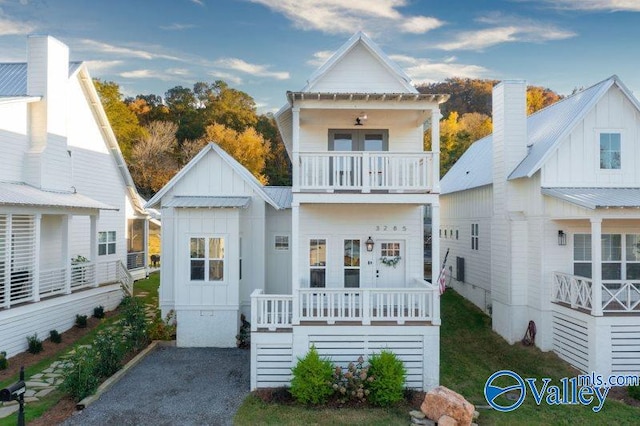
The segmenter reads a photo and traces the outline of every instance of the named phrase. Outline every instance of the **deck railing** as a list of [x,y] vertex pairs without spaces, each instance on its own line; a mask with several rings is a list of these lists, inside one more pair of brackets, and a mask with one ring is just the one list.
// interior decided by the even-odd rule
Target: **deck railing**
[[95,286],[96,282],[96,264],[93,262],[85,262],[81,263],[71,264],[71,290],[75,290],[88,287]]
[[52,268],[54,269],[40,270],[40,280],[39,291],[40,297],[46,297],[58,294],[64,294],[66,287],[67,268]]
[[255,290],[251,296],[252,329],[266,328],[272,330],[279,328],[291,328],[294,321],[293,314],[293,304],[297,302],[298,322],[321,322],[331,325],[337,322],[354,322],[369,326],[373,322],[394,322],[401,325],[411,321],[430,322],[434,325],[440,325],[438,289],[427,282],[417,278],[413,283],[414,287],[389,289],[349,288],[305,288],[297,290],[297,299],[290,295],[275,295],[263,294],[261,290]]
[[127,253],[127,262],[126,266],[129,270],[141,268],[145,267],[145,260],[146,252],[143,251],[139,252],[131,252]]
[[434,176],[433,156],[431,152],[408,153],[392,152],[339,152],[312,152],[298,153],[300,169],[297,184],[301,190],[354,190],[365,192],[380,190],[414,191],[427,192],[432,189]]
[[640,281],[622,280],[604,280],[596,284],[593,279],[554,271],[553,276],[553,288],[552,301],[557,302],[566,303],[574,309],[583,309],[588,311],[593,314],[596,314],[593,303],[593,294],[594,288],[600,288],[602,298],[601,313],[616,313],[631,312],[640,313]]

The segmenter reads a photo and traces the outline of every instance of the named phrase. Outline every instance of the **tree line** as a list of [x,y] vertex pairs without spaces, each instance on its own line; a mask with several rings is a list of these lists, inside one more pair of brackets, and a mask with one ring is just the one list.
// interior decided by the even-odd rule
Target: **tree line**
[[[264,184],[291,186],[291,165],[272,114],[258,114],[254,100],[249,94],[231,87],[221,79],[212,83],[198,82],[191,87],[175,86],[165,92],[164,97],[154,94],[140,94],[134,97],[125,98],[116,82],[93,80],[96,88],[138,190],[145,197],[150,197],[158,191],[211,140],[217,143],[251,172]],[[492,132],[491,109],[491,89],[498,81],[492,80],[449,78],[442,82],[417,86],[419,93],[449,93],[450,99],[440,107],[443,117],[440,124],[441,175],[445,174],[471,143]],[[561,96],[549,89],[530,85],[527,91],[527,106],[530,114],[559,100]],[[431,150],[431,134],[428,129],[424,136],[424,150]]]

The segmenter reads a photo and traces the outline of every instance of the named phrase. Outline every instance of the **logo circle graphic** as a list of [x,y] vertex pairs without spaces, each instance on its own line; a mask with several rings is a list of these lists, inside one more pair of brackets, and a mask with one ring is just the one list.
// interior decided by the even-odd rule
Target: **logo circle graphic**
[[[526,396],[526,389],[524,380],[519,375],[512,371],[508,370],[502,370],[494,373],[487,379],[484,388],[484,392],[485,398],[489,405],[498,411],[503,412],[509,412],[515,410],[523,403]],[[500,396],[508,392],[516,391],[520,390],[520,395],[518,399],[511,404],[506,406],[498,404],[495,400]],[[503,377],[510,378],[515,384],[506,386],[506,387],[497,386],[493,384],[497,379]]]

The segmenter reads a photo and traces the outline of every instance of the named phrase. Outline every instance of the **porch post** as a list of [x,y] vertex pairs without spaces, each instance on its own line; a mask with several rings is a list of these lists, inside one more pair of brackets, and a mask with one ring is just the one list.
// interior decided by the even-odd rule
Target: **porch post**
[[300,325],[300,298],[299,289],[300,285],[299,272],[299,258],[306,258],[304,253],[300,253],[299,234],[299,203],[295,202],[292,205],[292,239],[291,243],[292,263],[292,273],[291,277],[292,281],[292,325]]
[[71,294],[71,262],[70,239],[70,227],[71,215],[70,214],[63,216],[62,227],[62,255],[64,260],[65,270],[65,279],[64,294]]
[[149,270],[149,249],[148,251],[149,243],[149,217],[147,217],[143,220],[145,220],[144,231],[144,244],[143,248],[144,264],[145,274],[148,274]]
[[432,145],[431,150],[433,154],[433,161],[432,182],[433,180],[432,192],[436,193],[440,193],[440,185],[439,181],[440,167],[440,126],[439,122],[442,116],[438,107],[431,110],[431,131]]
[[32,291],[33,299],[36,303],[40,301],[40,267],[41,269],[40,252],[41,237],[42,227],[41,229],[42,213],[36,213],[34,220],[34,230],[35,238],[34,257],[36,266],[34,269],[33,284]]
[[602,227],[602,218],[591,218],[591,241],[592,263],[592,310],[591,314],[594,316],[603,316],[602,301],[602,247],[601,243]]
[[[440,268],[440,241],[438,237],[440,225],[440,219],[439,202],[431,203],[431,229],[432,251],[432,273],[431,280],[432,286],[439,289],[438,278],[441,271]],[[433,308],[431,313],[432,319],[432,325],[440,325],[441,321],[440,320],[439,305],[440,303],[439,290],[433,293]]]
[[292,185],[293,183],[292,192],[299,192],[300,186],[300,175],[299,144],[299,136],[300,114],[300,107],[292,107],[292,155]]
[[90,257],[91,261],[94,265],[93,283],[91,284],[94,288],[98,286],[98,281],[97,252],[98,254],[97,245],[97,215],[90,215]]

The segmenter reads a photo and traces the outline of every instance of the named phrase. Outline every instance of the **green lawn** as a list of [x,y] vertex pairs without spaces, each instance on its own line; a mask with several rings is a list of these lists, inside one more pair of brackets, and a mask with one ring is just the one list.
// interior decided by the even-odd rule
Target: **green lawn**
[[[552,353],[543,353],[534,348],[524,347],[518,344],[511,346],[491,330],[491,319],[452,290],[448,290],[442,298],[441,309],[442,320],[441,335],[441,383],[465,396],[471,402],[480,406],[487,406],[483,393],[484,385],[488,377],[496,371],[506,369],[512,370],[524,378],[531,377],[539,378],[550,377],[555,385],[560,378],[576,376],[577,372]],[[338,425],[361,424],[408,424],[408,406],[402,406],[386,410],[358,409],[345,409],[329,410],[266,404],[250,395],[244,402],[234,420],[237,425],[264,424],[329,424]],[[546,424],[563,425],[583,424],[588,425],[631,425],[640,423],[640,410],[612,400],[607,400],[600,413],[593,413],[590,407],[561,405],[552,407],[545,404],[537,406],[529,394],[523,405],[511,413],[502,413],[492,410],[480,409],[481,415],[478,421],[480,425]]]

